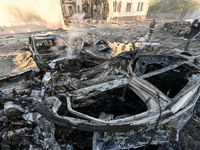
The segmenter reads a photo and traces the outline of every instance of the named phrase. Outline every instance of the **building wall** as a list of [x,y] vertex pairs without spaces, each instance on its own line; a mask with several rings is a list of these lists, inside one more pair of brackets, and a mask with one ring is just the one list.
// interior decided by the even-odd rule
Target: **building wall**
[[[84,18],[90,18],[91,16],[91,0],[62,0],[61,3],[63,14],[64,18],[67,19],[69,18],[67,17],[71,17],[71,16],[76,13],[80,14],[84,13],[84,15],[85,13]],[[70,14],[69,6],[71,6],[71,10],[72,10]],[[86,8],[87,10],[87,11],[83,9]]]
[[[63,0],[62,2],[61,0],[61,5],[64,18],[65,17],[70,17],[77,12],[76,3],[75,1]],[[71,9],[68,8],[71,7]]]
[[[91,16],[91,0],[76,0],[77,13],[85,13],[85,18],[90,18]],[[83,7],[87,7],[87,11],[88,10],[86,13],[83,9]],[[80,12],[78,12],[78,5],[80,8]],[[89,7],[86,6],[89,5]]]
[[[114,20],[125,21],[140,20],[144,20],[146,17],[149,6],[149,1],[151,0],[61,0],[64,1],[74,1],[74,7],[76,10],[77,11],[73,13],[85,13],[85,18],[91,18],[99,20],[103,19]],[[67,5],[69,5],[67,2],[64,7],[62,4],[64,16],[66,17],[70,16],[68,12],[69,11]],[[119,2],[121,2],[121,7],[120,12],[116,11],[115,13],[113,10],[113,2],[117,2],[117,9],[119,5]],[[84,7],[85,5],[83,4],[89,4],[89,12],[84,12],[83,6]],[[131,12],[127,12],[127,3],[131,4],[130,11]],[[140,3],[139,7],[138,7],[138,3]],[[142,3],[142,8],[141,6]]]
[[103,8],[103,3],[106,3],[104,2],[108,0],[97,0],[95,1],[93,0],[91,4],[92,11],[91,9],[92,13],[92,15],[93,19],[102,20],[103,18],[103,13],[106,11],[104,10],[103,10],[102,6]]
[[0,27],[4,29],[0,30],[0,34],[9,33],[30,32],[49,29],[57,29],[60,27],[64,28],[64,24],[62,12],[60,2],[60,0],[4,0],[6,1],[1,0],[0,3]]
[[[76,7],[77,13],[81,13],[83,12],[82,7],[82,1],[84,0],[76,0]],[[80,9],[80,12],[78,10],[78,5]]]
[[[145,19],[148,11],[149,5],[149,0],[109,0],[109,10],[108,19],[123,20],[129,20],[131,21],[132,19],[137,20]],[[114,11],[113,2],[117,2],[116,8],[118,9],[119,5],[120,1],[121,3],[121,10],[119,13],[118,10],[115,12]],[[131,5],[131,7],[130,12],[127,12],[127,3],[130,3]],[[139,11],[138,8],[138,3],[140,3],[139,6]],[[142,4],[142,9],[141,7]]]

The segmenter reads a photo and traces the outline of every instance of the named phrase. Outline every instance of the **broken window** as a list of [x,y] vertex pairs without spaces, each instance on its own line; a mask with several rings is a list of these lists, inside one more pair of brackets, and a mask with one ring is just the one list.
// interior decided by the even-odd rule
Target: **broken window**
[[114,1],[113,4],[113,12],[116,12],[117,8],[117,1]]
[[80,13],[80,6],[78,4],[78,13]]
[[[126,87],[120,88],[118,88],[106,91],[99,94],[90,98],[88,98],[92,100],[97,102],[91,105],[83,107],[75,108],[76,111],[92,116],[98,118],[102,112],[104,112],[108,114],[113,114],[115,118],[116,117],[120,115],[124,115],[126,114],[130,115],[134,115],[147,111],[147,107],[146,105],[137,94],[132,91],[132,90],[125,86]],[[83,102],[81,101],[75,101],[74,104],[75,106]]]
[[140,12],[141,11],[143,11],[143,2],[141,2]]
[[[149,64],[151,65],[146,65],[145,72],[144,74],[148,74],[147,73],[155,71],[163,68],[164,67],[160,64]],[[143,64],[142,63],[142,65],[143,65]]]
[[72,16],[73,14],[72,6],[68,6],[69,14],[69,16]]
[[140,9],[140,2],[138,2],[137,11],[141,10]]
[[131,3],[127,3],[126,12],[131,12]]
[[88,11],[87,11],[89,14],[90,10],[90,5],[88,3],[87,7]]
[[83,4],[82,7],[82,11],[86,13],[89,13],[90,12],[90,8],[89,4]]
[[121,4],[122,6],[121,0],[118,4],[118,8],[117,11],[120,12],[121,12]]

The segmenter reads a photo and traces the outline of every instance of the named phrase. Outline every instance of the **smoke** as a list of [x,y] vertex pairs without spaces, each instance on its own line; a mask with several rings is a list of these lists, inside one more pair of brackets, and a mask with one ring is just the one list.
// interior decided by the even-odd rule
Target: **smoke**
[[187,17],[188,16],[184,17],[187,19],[191,19],[193,21],[195,19],[200,19],[199,15],[200,17],[200,11],[198,10],[196,11],[194,11],[191,15]]
[[85,15],[85,13],[79,14],[81,13],[77,13],[75,14],[70,18],[73,20],[80,20],[84,19]]
[[69,44],[75,46],[76,49],[80,49],[80,48],[82,41],[82,37],[85,37],[87,34],[86,30],[84,30],[85,26],[82,22],[85,16],[85,13],[82,14],[78,13],[80,14],[75,14],[71,17],[72,23],[70,23],[67,31],[67,40]]
[[52,46],[50,50],[53,51],[55,51],[53,52],[57,54],[55,55],[60,55],[60,59],[61,57],[66,59],[67,59],[67,60],[76,58],[77,56],[76,50],[71,47],[70,45],[66,47],[67,43],[63,40],[65,39],[59,38],[58,37],[55,41],[55,46]]
[[66,59],[74,59],[78,56],[76,52],[73,48],[69,47],[68,47],[64,50],[66,50]]
[[[79,50],[81,46],[83,41],[82,37],[86,36],[87,33],[85,29],[84,31],[84,26],[80,21],[85,18],[85,13],[81,14],[74,14],[71,18],[71,20],[76,20],[78,21],[75,23],[72,21],[72,23],[70,23],[68,29],[67,28],[67,33],[66,35],[62,35],[63,39],[61,38],[57,38],[55,41],[55,46],[52,46],[50,50],[57,54],[58,56],[60,53],[60,57],[56,60],[64,59],[67,61],[71,59],[74,59],[78,57],[77,51],[75,49]],[[69,45],[69,46],[66,47],[66,41]],[[80,30],[81,29],[83,30]]]
[[56,62],[62,60],[63,62],[64,60],[67,65],[68,63],[68,61],[72,59],[74,59],[78,57],[78,55],[75,49],[74,50],[71,46],[67,46],[66,48],[66,42],[61,38],[57,38],[55,42],[55,46],[52,46],[50,50],[54,52],[58,57],[57,59],[54,59],[50,61],[49,66],[53,69],[55,68]]

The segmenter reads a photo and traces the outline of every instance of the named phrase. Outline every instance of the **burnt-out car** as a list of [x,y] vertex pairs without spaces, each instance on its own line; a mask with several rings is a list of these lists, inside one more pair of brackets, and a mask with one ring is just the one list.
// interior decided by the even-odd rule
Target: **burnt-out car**
[[[90,44],[85,42],[84,37],[81,43],[80,49],[73,45],[77,45],[76,41],[75,39],[71,46],[64,38],[63,38],[56,34],[51,33],[48,33],[44,34],[38,34],[29,36],[29,42],[28,46],[31,53],[39,68],[45,72],[47,70],[56,70],[60,72],[75,71],[80,68],[84,65],[88,66],[93,66],[97,65],[106,60],[111,58],[111,49],[108,45],[106,41],[102,40],[98,40],[93,43],[95,44]],[[84,60],[84,64],[81,63],[83,63]]]
[[[200,56],[191,54],[177,49],[147,53],[141,53],[135,49],[131,51],[124,52],[115,57],[111,58],[111,50],[106,41],[102,40],[97,40],[92,44],[83,40],[80,49],[76,49],[74,45],[69,45],[63,38],[51,33],[43,35],[31,35],[29,38],[29,49],[32,53],[33,57],[41,71],[36,73],[30,69],[23,72],[5,77],[1,79],[0,90],[0,96],[4,106],[1,120],[7,123],[23,135],[25,134],[38,145],[45,149],[60,149],[61,146],[70,144],[73,147],[80,147],[81,142],[90,141],[89,149],[126,149],[144,147],[150,145],[162,145],[166,143],[174,142],[178,141],[179,132],[191,117],[196,103],[199,98],[200,82]],[[5,141],[12,139],[6,135],[12,134],[5,131],[2,136]],[[14,123],[6,120],[14,117]],[[86,138],[75,138],[79,135]],[[20,114],[20,118],[15,116]]]
[[13,140],[14,135],[10,128],[11,125],[19,137],[17,141],[25,141],[28,139],[34,142],[29,143],[29,147],[33,146],[48,149],[60,149],[64,147],[70,146],[75,149],[79,149],[82,147],[89,149],[124,149],[144,147],[151,145],[162,145],[178,141],[179,132],[185,124],[191,118],[196,103],[199,98],[200,72],[200,55],[194,56],[188,53],[174,49],[175,50],[151,54],[143,53],[139,53],[135,50],[123,53],[100,64],[90,68],[69,72],[50,71],[35,73],[31,70],[27,70],[29,74],[16,74],[12,80],[9,78],[2,79],[0,86],[0,96],[5,108],[0,111],[2,116],[0,123],[5,122],[10,126],[4,126],[8,131],[2,130],[4,146],[12,146],[17,143],[11,143],[5,142]]
[[[56,124],[72,129],[94,132],[93,141],[93,149],[115,149],[136,148],[148,145],[149,142],[154,145],[161,145],[170,141],[177,141],[179,132],[192,115],[193,110],[199,97],[200,83],[200,78],[198,62],[198,56],[190,56],[186,55],[180,51],[169,51],[164,54],[156,54],[152,55],[146,54],[138,54],[133,51],[123,53],[118,56],[82,73],[82,76],[86,77],[93,74],[93,79],[84,81],[72,81],[69,83],[77,87],[73,90],[62,94],[65,98],[66,102],[64,102],[68,111],[68,115],[58,115],[58,113],[50,111],[43,103],[39,102],[35,106],[37,111],[48,120]],[[48,84],[49,78],[46,83]]]
[[78,52],[67,43],[63,38],[56,34],[51,33],[48,33],[44,34],[38,34],[29,36],[29,43],[28,45],[33,57],[33,58],[38,66],[42,71],[52,70],[57,70],[63,72],[79,69],[80,69],[81,64],[80,59],[74,59]]

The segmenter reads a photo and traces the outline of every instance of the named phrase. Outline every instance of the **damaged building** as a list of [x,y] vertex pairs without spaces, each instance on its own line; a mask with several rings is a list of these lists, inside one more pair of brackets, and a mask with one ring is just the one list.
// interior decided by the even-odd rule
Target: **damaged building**
[[71,17],[73,14],[78,13],[85,13],[85,18],[109,20],[125,21],[140,20],[144,20],[146,17],[149,6],[149,0],[139,0],[135,1],[127,0],[81,0],[63,0],[61,2],[63,13],[66,18]]
[[85,13],[85,18],[90,18],[91,16],[91,10],[92,12],[91,8],[92,2],[91,0],[83,0],[85,1],[81,0],[61,0],[61,5],[64,18],[69,19],[67,18],[72,17],[73,14],[80,13]]

